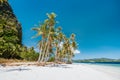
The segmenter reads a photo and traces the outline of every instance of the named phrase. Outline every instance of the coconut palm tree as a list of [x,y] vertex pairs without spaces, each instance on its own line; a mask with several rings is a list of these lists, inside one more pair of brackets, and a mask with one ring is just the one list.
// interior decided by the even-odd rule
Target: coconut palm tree
[[45,54],[45,58],[42,60],[46,62],[48,60],[46,60],[48,55],[50,55],[50,50],[53,50],[51,49],[50,49],[52,45],[52,43],[54,40],[55,31],[55,27],[56,21],[55,20],[56,14],[54,13],[48,14],[47,12],[48,19],[45,20],[45,22],[47,25],[49,32],[48,30],[48,34],[46,44],[46,48],[45,48],[43,53]]
[[46,39],[48,32],[47,24],[43,23],[44,24],[40,24],[37,28],[33,28],[31,29],[37,31],[37,33],[35,37],[41,36],[41,39],[38,44],[39,46],[40,51],[39,54],[38,62],[41,62],[43,57],[44,57],[44,53],[43,52],[45,48],[45,44],[44,44],[46,41]]
[[62,32],[58,31],[58,33],[56,43],[56,51],[55,56],[56,54],[55,58],[56,62],[58,59],[61,60],[60,58],[62,58],[62,54],[63,55],[61,51],[62,49],[63,42],[64,34]]
[[9,1],[7,0],[0,0],[1,3]]
[[[73,55],[73,51],[76,47],[75,38],[74,40],[75,36],[73,33],[70,38],[71,39],[67,38],[63,33],[62,34],[61,27],[55,28],[56,27],[56,23],[57,23],[55,19],[56,18],[56,14],[54,13],[50,13],[52,14],[47,14],[48,18],[49,19],[47,19],[43,22],[44,23],[38,26],[40,27],[34,28],[32,29],[36,31],[37,31],[37,35],[35,36],[41,36],[41,40],[39,42],[39,46],[40,52],[38,62],[45,62],[49,60],[51,54],[54,54],[55,58],[55,61],[62,61],[66,59],[68,59],[69,62],[73,61],[72,60]],[[61,45],[62,42],[62,47]]]
[[72,33],[70,39],[69,47],[67,48],[69,48],[68,51],[69,52],[68,59],[68,63],[72,63],[72,57],[74,56],[74,52],[77,47],[75,40],[75,34]]

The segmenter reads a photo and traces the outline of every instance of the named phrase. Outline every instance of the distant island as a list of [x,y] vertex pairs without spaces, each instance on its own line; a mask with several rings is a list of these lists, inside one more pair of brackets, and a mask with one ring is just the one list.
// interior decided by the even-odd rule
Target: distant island
[[81,59],[77,60],[73,60],[74,63],[82,63],[95,62],[120,62],[120,59],[116,59],[104,58],[95,58],[93,59],[83,59],[79,60]]

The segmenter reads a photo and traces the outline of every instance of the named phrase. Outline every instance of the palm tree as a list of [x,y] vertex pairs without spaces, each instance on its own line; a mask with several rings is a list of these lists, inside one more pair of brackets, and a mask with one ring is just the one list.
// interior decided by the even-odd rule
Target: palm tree
[[[60,58],[62,54],[61,50],[62,48],[62,46],[64,35],[62,32],[58,31],[58,34],[56,40],[57,38],[56,43],[56,51],[55,56],[56,54],[55,58],[57,62],[58,58],[60,61],[59,57]],[[59,29],[61,30],[60,27]]]
[[[73,33],[70,38],[71,39],[67,38],[63,33],[62,34],[61,27],[55,28],[56,27],[56,23],[57,23],[55,19],[56,18],[56,14],[54,13],[50,13],[52,14],[47,14],[48,18],[49,19],[47,19],[42,23],[44,24],[39,25],[37,28],[33,28],[33,30],[37,31],[37,35],[35,36],[41,36],[41,40],[40,40],[38,45],[39,45],[40,52],[38,60],[38,62],[44,62],[48,61],[48,58],[49,60],[51,54],[54,54],[55,60],[56,61],[63,61],[64,59],[68,59],[69,63],[70,61],[71,63],[73,55],[73,51],[76,47],[75,36]],[[62,42],[62,47],[61,45]]]
[[7,0],[0,0],[1,3],[9,1]]
[[69,46],[69,52],[68,63],[72,63],[72,57],[74,56],[74,52],[77,47],[75,40],[75,34],[72,33],[70,38],[70,42],[71,42]]
[[56,15],[55,13],[50,13],[52,14],[47,14],[48,18],[49,19],[45,20],[45,22],[47,25],[49,31],[48,32],[47,41],[46,42],[46,46],[45,47],[47,48],[45,48],[43,53],[45,54],[45,58],[42,60],[46,62],[47,56],[48,55],[50,55],[50,46],[52,46],[52,43],[54,39],[55,30],[54,29],[56,23],[55,19]]
[[39,44],[39,48],[40,50],[39,55],[38,62],[41,62],[43,57],[44,57],[44,53],[43,52],[45,48],[45,44],[44,44],[46,41],[45,42],[47,35],[48,32],[47,25],[43,23],[44,24],[39,25],[39,27],[31,29],[37,31],[37,33],[35,37],[41,36],[41,41],[40,39],[38,46]]

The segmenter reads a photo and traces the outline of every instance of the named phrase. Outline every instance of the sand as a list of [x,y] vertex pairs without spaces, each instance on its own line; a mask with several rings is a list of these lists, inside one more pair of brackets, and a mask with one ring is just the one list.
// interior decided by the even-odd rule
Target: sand
[[63,64],[59,65],[48,65],[44,67],[40,66],[32,66],[34,65],[30,66],[25,65],[19,66],[10,66],[4,67],[0,66],[0,80],[120,80],[120,68],[117,69],[117,68],[101,66],[92,65],[84,64]]

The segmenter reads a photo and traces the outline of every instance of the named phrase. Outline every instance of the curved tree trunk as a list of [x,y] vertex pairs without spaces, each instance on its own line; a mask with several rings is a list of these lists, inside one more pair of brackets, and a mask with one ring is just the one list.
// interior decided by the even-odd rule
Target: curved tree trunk
[[40,62],[42,54],[42,49],[43,51],[42,47],[43,49],[43,40],[42,38],[42,43],[40,49],[39,55],[38,62]]
[[47,47],[47,43],[46,41],[45,46],[43,50],[40,62],[44,62],[45,54]]

